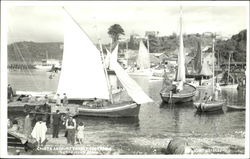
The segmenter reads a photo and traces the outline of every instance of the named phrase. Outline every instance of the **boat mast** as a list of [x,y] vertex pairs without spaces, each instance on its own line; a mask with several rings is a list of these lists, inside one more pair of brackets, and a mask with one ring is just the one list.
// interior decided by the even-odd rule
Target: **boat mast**
[[148,53],[150,53],[149,48],[149,34],[147,37],[147,43],[148,49]]
[[102,47],[101,42],[99,37],[98,40],[100,48],[101,57],[103,62],[103,66],[104,70],[107,83],[109,90],[109,95],[111,103],[113,103],[112,90],[111,85],[110,87],[110,82],[109,82],[107,70],[104,64],[104,58],[103,53],[102,49],[103,51]]
[[[98,41],[100,49],[100,52],[102,61],[103,67],[105,74],[106,79],[108,88],[109,90],[109,94],[110,102],[113,103],[112,90],[110,83],[109,78],[106,67],[105,66],[104,61],[105,61],[104,59],[103,50],[101,42],[99,35],[99,34],[96,36],[98,37]],[[98,31],[98,29],[96,23],[96,22],[95,20],[95,25],[96,33],[100,33]],[[111,45],[112,43],[112,38],[111,40]],[[112,44],[111,47],[112,49]]]
[[212,62],[213,66],[212,69],[213,67],[213,71],[212,84],[212,93],[214,93],[214,48],[215,36],[217,35],[213,34],[212,33],[213,38],[212,36]]
[[229,58],[228,67],[228,71],[227,84],[229,83],[229,79],[230,69],[230,64],[231,52],[229,52]]

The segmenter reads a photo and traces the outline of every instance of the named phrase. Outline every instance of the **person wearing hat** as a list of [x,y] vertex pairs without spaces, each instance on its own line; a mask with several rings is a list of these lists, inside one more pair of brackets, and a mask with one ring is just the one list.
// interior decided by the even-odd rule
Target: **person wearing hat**
[[74,146],[75,142],[75,136],[76,126],[76,122],[74,118],[73,120],[73,114],[70,114],[68,120],[67,118],[66,123],[67,139],[67,144],[70,144]]
[[53,114],[53,138],[58,138],[59,128],[61,122],[61,118],[60,111],[58,110],[56,110],[56,114]]
[[56,106],[61,106],[61,103],[60,94],[57,94],[56,102]]
[[68,102],[68,99],[65,92],[63,95],[64,96],[63,99],[63,106],[67,106]]

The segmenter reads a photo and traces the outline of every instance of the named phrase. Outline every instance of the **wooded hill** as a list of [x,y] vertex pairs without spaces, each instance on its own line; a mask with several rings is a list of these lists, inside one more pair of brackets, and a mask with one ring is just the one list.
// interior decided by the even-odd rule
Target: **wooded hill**
[[[56,42],[52,43],[52,42],[45,43],[29,42],[25,41],[23,42],[18,42],[8,45],[8,60],[11,64],[11,62],[24,62],[22,61],[31,62],[40,61],[46,58],[46,53],[49,59],[56,59],[61,60],[63,52],[63,42]],[[215,57],[217,57],[220,52],[221,62],[228,61],[229,53],[233,53],[232,61],[237,61],[246,62],[246,44],[247,32],[248,31],[244,30],[239,33],[235,35],[233,35],[230,39],[226,40],[220,39],[216,40],[215,47]],[[175,51],[179,47],[178,34],[173,34],[169,36],[157,37],[151,36],[149,37],[150,49],[151,53],[159,52],[163,52],[167,53]],[[184,47],[189,50],[190,50],[191,54],[195,55],[197,49],[198,41],[200,41],[202,46],[212,45],[212,36],[207,36],[200,34],[184,34]],[[128,43],[128,48],[134,50],[139,50],[139,41],[131,37]],[[121,43],[119,47],[120,51],[126,49],[126,43]],[[143,42],[147,45],[146,41]],[[106,52],[105,50],[102,51]]]

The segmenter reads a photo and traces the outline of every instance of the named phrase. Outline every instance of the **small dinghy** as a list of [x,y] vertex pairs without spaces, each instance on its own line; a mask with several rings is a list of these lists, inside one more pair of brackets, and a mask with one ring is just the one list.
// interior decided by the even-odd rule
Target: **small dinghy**
[[204,112],[208,112],[222,110],[222,106],[224,105],[225,101],[223,100],[221,101],[210,101],[206,103],[198,102],[194,102],[194,105],[197,110],[197,111]]

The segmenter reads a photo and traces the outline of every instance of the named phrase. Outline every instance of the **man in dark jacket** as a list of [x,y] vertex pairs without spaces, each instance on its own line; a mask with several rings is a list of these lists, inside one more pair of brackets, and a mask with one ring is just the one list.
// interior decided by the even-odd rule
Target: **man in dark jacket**
[[53,138],[58,138],[59,128],[61,120],[61,116],[60,115],[59,110],[56,110],[56,114],[53,114]]
[[13,91],[12,86],[11,88],[10,84],[8,84],[8,91],[7,89],[8,95],[8,101],[12,101],[12,98],[14,94]]

